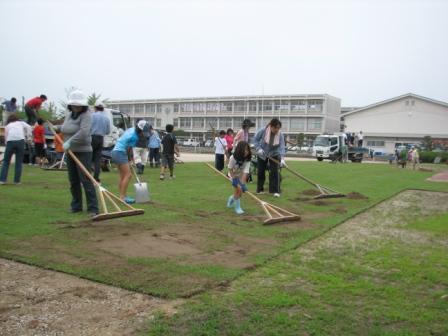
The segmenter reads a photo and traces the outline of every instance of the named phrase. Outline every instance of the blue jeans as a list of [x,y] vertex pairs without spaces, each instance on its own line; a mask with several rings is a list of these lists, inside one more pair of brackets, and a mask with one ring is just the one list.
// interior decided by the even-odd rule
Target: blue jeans
[[7,141],[6,147],[4,155],[4,159],[0,175],[0,182],[6,182],[8,174],[9,167],[13,153],[16,155],[15,162],[15,170],[14,183],[20,183],[22,171],[23,158],[24,154],[25,142],[24,140],[18,140],[14,141]]

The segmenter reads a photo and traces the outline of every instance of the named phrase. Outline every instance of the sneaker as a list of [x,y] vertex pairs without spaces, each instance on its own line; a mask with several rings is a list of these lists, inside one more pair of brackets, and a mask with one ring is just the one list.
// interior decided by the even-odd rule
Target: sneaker
[[164,180],[165,176],[164,178],[164,174],[160,174],[160,180]]
[[280,198],[280,194],[278,193],[274,193],[273,196],[278,198],[279,196]]
[[89,212],[89,216],[92,218],[98,215],[100,213],[96,212]]
[[0,185],[5,185],[6,183],[7,182],[1,181],[0,180]]
[[176,178],[175,175],[173,175],[168,178],[171,180],[172,180]]
[[131,204],[135,203],[135,199],[131,197],[126,196],[123,200],[125,203],[130,204]]
[[264,190],[260,190],[262,191],[257,191],[256,194],[265,194]]
[[15,185],[21,185],[21,182],[14,182]]

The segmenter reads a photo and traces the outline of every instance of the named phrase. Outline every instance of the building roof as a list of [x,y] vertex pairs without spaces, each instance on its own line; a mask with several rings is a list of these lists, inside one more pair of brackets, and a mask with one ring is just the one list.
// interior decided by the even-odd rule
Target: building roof
[[408,93],[403,95],[386,100],[382,101],[351,111],[344,113],[343,116],[345,117],[349,115],[353,114],[373,108],[382,105],[405,98],[414,98],[422,100],[441,105],[445,107],[448,107],[448,103],[436,100],[422,96],[411,93]]
[[151,103],[173,103],[196,102],[219,101],[232,101],[239,100],[243,101],[250,100],[271,100],[294,99],[318,99],[331,98],[340,100],[340,98],[335,97],[328,94],[292,94],[290,95],[256,95],[234,96],[221,96],[199,97],[171,98],[153,99],[109,100],[108,103],[111,104],[128,104]]

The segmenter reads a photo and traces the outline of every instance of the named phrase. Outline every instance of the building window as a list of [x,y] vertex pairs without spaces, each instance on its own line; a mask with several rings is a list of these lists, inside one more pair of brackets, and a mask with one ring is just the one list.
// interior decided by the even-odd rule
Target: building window
[[289,109],[289,102],[287,101],[277,100],[279,101],[275,101],[274,104],[275,111],[288,111]]
[[291,118],[290,121],[290,131],[301,131],[305,130],[305,122],[304,118]]
[[250,101],[249,104],[249,111],[252,112],[256,112],[257,110],[257,101]]
[[156,109],[157,113],[163,112],[162,111],[162,105],[161,104],[157,104],[156,107]]
[[304,100],[291,100],[291,111],[300,112],[304,112],[306,109],[306,101]]
[[181,103],[180,105],[179,103],[180,111],[181,112],[192,112],[193,108],[193,104],[191,103]]
[[406,106],[409,106],[409,100],[406,100],[405,103]]
[[265,112],[268,111],[268,112],[272,111],[272,101],[262,101],[262,108],[263,106],[262,110]]
[[155,113],[155,104],[146,104],[146,111],[147,115],[149,113]]
[[308,121],[308,130],[321,130],[322,126],[322,119],[320,118],[309,118]]
[[217,112],[219,111],[219,107],[217,102],[208,102],[206,108],[207,106],[207,111],[213,112]]
[[173,125],[175,128],[179,128],[179,118],[174,118],[173,121]]
[[239,130],[242,126],[243,118],[241,117],[235,117],[237,118],[233,118],[233,127],[235,132],[237,132],[237,130]]
[[367,147],[384,147],[385,145],[385,141],[372,140],[368,140],[367,143]]
[[193,128],[198,129],[203,129],[204,127],[204,118],[193,118]]
[[205,112],[206,108],[206,103],[194,103],[193,106],[193,110],[196,114],[197,113]]
[[206,127],[207,129],[211,128],[211,127],[216,129],[218,125],[218,118],[206,118]]
[[144,112],[144,105],[142,104],[136,104],[135,106],[134,104],[135,114],[143,114]]
[[232,128],[232,118],[224,117],[219,119],[219,128],[222,129],[227,130],[228,128]]
[[308,110],[314,112],[320,112],[322,111],[323,103],[321,100],[309,100],[308,103]]
[[237,112],[245,112],[246,110],[246,103],[243,101],[237,101],[235,102],[234,111]]
[[162,126],[162,119],[157,118],[156,121],[156,126],[157,128],[161,128]]
[[132,110],[132,106],[130,105],[120,105],[120,108],[119,109],[122,113],[131,114]]
[[231,102],[222,102],[221,105],[221,111],[224,112],[232,112],[232,107],[233,103]]
[[178,126],[182,129],[191,129],[191,118],[179,118],[180,126]]

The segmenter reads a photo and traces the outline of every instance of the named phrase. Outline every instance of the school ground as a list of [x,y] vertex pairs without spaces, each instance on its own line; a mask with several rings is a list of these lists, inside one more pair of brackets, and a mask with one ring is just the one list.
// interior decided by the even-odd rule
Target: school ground
[[[425,165],[426,171],[414,171],[387,165],[349,164],[345,165],[311,161],[291,162],[290,168],[347,196],[333,199],[315,199],[317,189],[284,170],[282,198],[259,196],[265,201],[300,215],[301,221],[262,225],[266,217],[259,204],[246,197],[243,201],[244,216],[237,216],[224,205],[231,188],[226,180],[212,171],[203,162],[186,162],[204,157],[184,154],[185,163],[176,166],[176,180],[160,182],[156,169],[146,169],[143,179],[149,183],[152,203],[137,206],[145,210],[145,215],[91,223],[86,214],[71,215],[67,212],[69,199],[66,172],[53,172],[25,166],[23,185],[1,185],[0,257],[0,291],[1,335],[132,335],[137,334],[160,335],[407,335],[443,335],[448,332],[445,318],[448,311],[448,267],[445,262],[448,245],[448,183],[426,180],[447,166]],[[117,172],[103,173],[104,186],[116,193]]]

